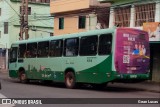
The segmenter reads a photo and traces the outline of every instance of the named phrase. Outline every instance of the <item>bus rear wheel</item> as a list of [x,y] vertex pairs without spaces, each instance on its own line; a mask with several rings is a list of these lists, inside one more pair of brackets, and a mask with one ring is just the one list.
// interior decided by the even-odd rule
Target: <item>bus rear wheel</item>
[[72,89],[76,87],[76,81],[75,74],[72,72],[67,72],[65,75],[65,83],[66,87]]

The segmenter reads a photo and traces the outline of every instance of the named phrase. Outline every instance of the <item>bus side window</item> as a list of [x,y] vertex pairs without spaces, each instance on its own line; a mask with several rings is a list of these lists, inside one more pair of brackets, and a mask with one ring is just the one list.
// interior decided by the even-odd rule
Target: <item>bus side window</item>
[[42,41],[44,42],[39,42],[38,45],[37,57],[48,57],[49,53],[49,41]]
[[19,56],[17,57],[21,58],[25,58],[26,56],[26,44],[20,44],[19,47]]
[[67,39],[65,40],[64,49],[64,56],[77,56],[78,55],[79,45],[79,39],[77,38],[69,38],[71,39]]
[[17,60],[17,47],[13,47],[11,48],[10,57],[10,63],[18,61]]
[[63,42],[62,40],[52,40],[50,43],[50,56],[53,57],[58,57],[62,56]]
[[98,36],[96,35],[94,36],[82,37],[80,43],[80,55],[83,56],[92,55],[92,56],[97,54],[97,48]]
[[27,58],[33,58],[37,56],[37,43],[28,43],[27,46]]
[[99,40],[99,46],[98,50],[99,52],[98,51],[99,55],[106,55],[111,53],[112,43],[112,34],[102,34],[104,35],[100,35]]

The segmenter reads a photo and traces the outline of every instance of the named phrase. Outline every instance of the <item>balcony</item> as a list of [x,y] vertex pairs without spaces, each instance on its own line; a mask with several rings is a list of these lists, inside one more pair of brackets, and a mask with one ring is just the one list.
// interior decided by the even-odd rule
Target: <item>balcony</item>
[[94,7],[109,6],[109,4],[107,3],[101,3],[96,0],[54,0],[54,1],[52,0],[50,3],[50,13],[52,14],[61,13],[73,11],[82,10],[88,9]]

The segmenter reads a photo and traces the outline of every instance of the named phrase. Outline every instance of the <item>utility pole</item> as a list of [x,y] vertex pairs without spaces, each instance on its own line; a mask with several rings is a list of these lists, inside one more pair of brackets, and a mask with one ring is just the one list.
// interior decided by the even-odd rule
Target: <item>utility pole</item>
[[21,15],[20,20],[20,25],[21,23],[20,28],[19,40],[23,40],[24,36],[23,38],[24,31],[25,33],[25,39],[28,39],[29,38],[28,31],[28,0],[22,0],[21,7],[21,13],[20,17]]

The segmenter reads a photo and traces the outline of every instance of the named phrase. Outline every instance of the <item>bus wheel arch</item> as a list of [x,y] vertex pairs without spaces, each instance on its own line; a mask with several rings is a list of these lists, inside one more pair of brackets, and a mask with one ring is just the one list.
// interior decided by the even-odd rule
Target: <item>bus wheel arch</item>
[[18,76],[21,83],[28,83],[28,81],[25,70],[23,67],[20,67],[18,71]]
[[64,78],[65,80],[65,84],[67,88],[72,89],[76,87],[76,78],[74,70],[70,68],[69,68],[65,70],[65,78]]

